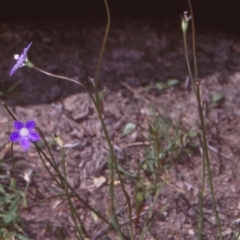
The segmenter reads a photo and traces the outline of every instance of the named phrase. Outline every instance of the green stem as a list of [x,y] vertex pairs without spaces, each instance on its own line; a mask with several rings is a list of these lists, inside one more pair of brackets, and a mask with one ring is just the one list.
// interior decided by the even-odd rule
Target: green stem
[[91,93],[84,85],[77,81],[73,79],[67,77],[61,76],[47,72],[35,66],[33,67],[34,69],[43,73],[49,76],[73,82],[83,87],[89,94],[94,104],[98,114],[103,130],[104,134],[110,150],[110,156],[111,160],[109,168],[111,173],[110,180],[111,178],[110,185],[111,210],[115,227],[122,240],[124,238],[123,237],[119,224],[117,217],[115,216],[114,197],[114,167],[115,167],[120,183],[123,192],[127,202],[128,208],[128,212],[130,221],[130,225],[132,238],[133,240],[132,214],[132,210],[130,198],[124,186],[123,181],[121,177],[117,162],[115,157],[113,147],[104,122],[100,108],[100,100],[98,94],[98,82],[102,60],[103,54],[108,36],[109,31],[110,27],[110,13],[107,2],[106,0],[103,0],[106,8],[108,20],[107,18],[107,25],[99,58],[98,65],[95,78],[95,100]]
[[[83,85],[79,82],[73,79],[66,77],[61,76],[54,74],[49,73],[35,66],[34,65],[34,69],[39,71],[43,73],[53,77],[70,81],[75,83],[81,86],[88,92],[90,97],[94,104],[98,114],[99,118],[101,122],[106,140],[107,141],[110,148],[110,155],[114,157],[110,159],[114,159],[115,161],[111,161],[112,163],[112,165],[110,167],[110,169],[114,169],[114,162],[116,162],[115,158],[113,149],[111,143],[111,141],[108,134],[107,135],[107,130],[102,117],[101,113],[99,109],[96,101],[89,90]],[[112,188],[110,189],[113,189],[114,185],[114,171],[111,171],[111,173],[113,173],[111,177],[111,181],[110,185]],[[115,209],[113,208],[112,207],[112,211],[115,222],[115,228],[119,229],[121,227],[117,227],[116,224],[118,221],[116,216],[114,216]],[[113,203],[114,196],[114,192],[113,191],[109,191],[112,193],[111,198],[111,204],[113,204],[112,206],[114,206],[114,201]],[[45,140],[46,145],[48,145],[46,141]],[[120,183],[122,182],[120,179]],[[131,198],[127,199],[130,200],[130,199]],[[118,226],[120,225],[118,224],[117,224]],[[97,95],[96,98],[98,97]],[[109,144],[110,142],[110,146]],[[113,178],[113,182],[112,180]],[[119,174],[120,176],[120,173]],[[132,216],[132,213],[131,214]]]
[[154,187],[154,193],[156,193],[157,188],[158,178],[159,172],[162,166],[160,155],[159,141],[157,140],[159,139],[158,132],[158,126],[156,126],[156,130],[157,129],[154,134],[155,149],[155,153],[157,160],[157,168],[155,172]]
[[209,181],[211,196],[213,208],[217,225],[219,237],[220,237],[220,240],[223,240],[222,233],[221,225],[219,215],[217,209],[215,197],[215,195],[213,183],[212,174],[210,166],[210,162],[209,158],[207,141],[206,134],[205,123],[204,119],[203,110],[201,103],[200,90],[200,84],[198,84],[197,87],[197,94],[199,113],[200,115],[201,127],[203,135],[203,147],[204,154],[203,158],[205,158],[206,159],[207,171]]
[[14,161],[13,146],[13,141],[11,144],[11,150],[12,162],[12,166],[11,181],[10,186],[12,191],[16,191],[16,182],[15,173],[15,169],[14,165],[15,167]]
[[183,32],[183,36],[184,48],[185,57],[186,61],[189,74],[190,79],[195,93],[196,95],[196,92],[195,83],[193,78],[190,64],[188,56],[188,52],[187,48],[188,49],[187,45],[186,32]]
[[49,76],[65,80],[76,83],[77,84],[83,87],[84,89],[85,87],[85,86],[76,80],[66,77],[50,73],[43,70],[35,66],[32,68],[34,69]]
[[[162,183],[162,186],[159,187],[158,191],[157,191],[153,200],[153,203],[152,204],[147,211],[148,211],[148,218],[145,222],[140,235],[138,239],[141,240],[142,240],[144,236],[149,228],[152,222],[153,213],[156,203],[159,198],[159,196],[163,186],[166,184],[167,180],[167,179],[166,177]],[[162,211],[163,210],[158,211],[161,213]]]
[[192,43],[193,57],[194,67],[195,79],[198,79],[198,68],[197,63],[196,46],[196,40],[195,27],[194,16],[192,7],[191,0],[188,0],[188,2],[190,10],[192,25]]
[[15,122],[16,120],[17,122],[17,119],[12,113],[8,107],[5,102],[2,102],[2,104],[5,109]]
[[[72,218],[74,222],[75,227],[79,235],[80,239],[84,239],[84,237],[82,235],[82,230],[84,233],[85,237],[87,237],[87,233],[80,218],[78,213],[76,212],[76,208],[74,206],[69,193],[68,183],[66,171],[66,165],[65,156],[65,152],[63,147],[61,147],[62,163],[63,170],[64,174],[65,184],[65,188],[64,188],[67,198],[68,203],[72,217]],[[77,224],[76,217],[81,227],[80,229]]]
[[[45,137],[43,133],[40,128],[36,127],[36,128],[38,131],[45,144],[46,145],[49,152],[50,152],[51,160],[46,156],[46,155],[40,148],[37,144],[37,143],[34,142],[34,144],[36,148],[44,166],[48,173],[56,183],[56,184],[59,188],[64,189],[64,180],[62,176],[61,178],[61,174],[58,169],[57,165],[53,156],[50,148],[48,142],[47,142]],[[59,178],[59,180],[56,177],[50,170],[48,166],[46,164],[42,157],[42,153],[44,157],[49,163],[57,174]],[[58,181],[60,180],[60,182]]]
[[[16,190],[16,185],[15,170],[14,158],[13,149],[13,141],[11,144],[11,149],[12,165],[12,170],[11,179],[11,183],[10,185],[12,190]],[[2,102],[2,104],[5,109],[15,122],[16,120],[17,122],[17,119],[12,113],[8,107],[5,102]]]
[[[104,2],[105,7],[107,15],[107,24],[104,37],[103,39],[102,46],[100,51],[98,63],[96,72],[95,77],[95,95],[97,95],[98,86],[98,82],[100,73],[100,69],[101,69],[103,55],[105,48],[109,32],[110,28],[110,21],[111,23],[110,17],[110,13],[108,5],[107,0],[103,0]],[[97,97],[97,103],[99,103]]]
[[[201,101],[200,88],[200,82],[198,79],[197,63],[196,50],[195,30],[194,21],[194,17],[191,2],[192,1],[188,0],[193,21],[192,27],[193,45],[193,56],[194,60],[195,78],[195,82],[193,78],[191,70],[188,57],[187,46],[186,31],[183,31],[184,44],[184,48],[186,60],[190,78],[195,92],[198,104],[198,110],[200,118],[202,135],[203,139],[203,150],[204,154],[203,159],[204,163],[205,163],[205,159],[206,160],[207,170],[209,181],[211,196],[212,203],[216,221],[220,240],[222,240],[222,231],[219,216],[216,205],[214,189],[213,184],[212,176],[208,151],[206,132],[205,125],[204,117],[203,113],[203,109]],[[199,217],[200,221],[199,226],[200,226],[199,233],[199,237],[202,231],[202,216]],[[205,164],[204,164],[203,165],[202,184],[205,180]],[[202,188],[202,192],[199,194],[203,195],[200,197],[203,198],[203,196],[204,184],[203,184]],[[202,210],[201,208],[200,214],[202,214]]]
[[[130,197],[125,189],[120,173],[117,162],[115,156],[112,142],[111,141],[102,116],[100,108],[100,100],[98,94],[98,83],[100,71],[102,63],[103,54],[106,44],[106,40],[107,42],[109,32],[111,19],[110,17],[110,13],[108,5],[107,0],[103,0],[105,5],[107,16],[107,24],[105,34],[103,40],[102,46],[100,52],[99,58],[98,65],[95,77],[95,94],[96,102],[94,102],[103,130],[104,134],[110,150],[110,155],[111,159],[110,168],[111,174],[110,179],[111,177],[110,186],[110,190],[111,202],[112,212],[114,216],[114,219],[118,226],[118,220],[116,216],[115,217],[114,198],[114,164],[120,182],[121,188],[126,199],[128,207],[128,216],[130,220],[129,226],[130,225],[131,238],[134,239],[133,235],[132,214],[132,209]],[[120,232],[119,232],[121,237],[122,233]]]
[[[39,156],[45,168],[53,179],[54,179],[56,183],[60,188],[64,188],[64,178],[59,171],[54,158],[52,154],[51,150],[42,132],[39,128],[37,128],[48,149],[49,152],[52,160],[54,161],[52,162],[49,158],[35,142],[32,142],[35,146]],[[65,181],[67,188],[71,190],[71,191],[78,200],[86,207],[91,211],[94,213],[102,220],[118,231],[119,231],[118,227],[115,226],[108,222],[108,220],[104,217],[97,211],[89,205],[86,201],[81,198],[69,184],[69,183]],[[59,177],[60,182],[56,179],[55,175],[50,171],[45,162],[43,158],[43,157],[46,159],[53,168]],[[102,121],[104,128],[106,134],[107,132],[107,131],[100,112],[97,108],[96,106],[96,102],[93,97],[89,90],[88,92],[93,102]],[[13,119],[13,120],[17,121],[16,117],[14,116],[8,107],[5,103],[2,103],[3,106],[9,114]],[[47,74],[57,78],[61,78],[67,80],[73,80],[71,79],[66,77],[62,77],[57,75]],[[40,69],[35,67],[35,69],[39,69],[42,73],[46,73],[46,72]],[[111,143],[111,141],[107,133],[108,141]],[[113,148],[111,146],[111,152],[113,153]],[[74,82],[82,86],[79,82]],[[121,232],[121,236],[123,240],[123,236]],[[120,176],[119,170],[118,172],[119,176]],[[85,86],[83,86],[86,90]],[[111,144],[109,145],[112,146]]]
[[[91,211],[95,213],[98,217],[106,223],[109,224],[108,220],[105,218],[97,211],[92,207],[84,200],[80,197],[79,196],[75,191],[69,184],[67,181],[67,183],[65,183],[69,186],[68,187],[78,200],[87,208]],[[42,157],[43,155],[44,157],[52,166],[51,161],[48,157],[37,145],[36,143],[35,146],[40,157],[43,163],[44,161]],[[56,169],[53,165],[55,171],[56,171],[61,181],[63,178],[63,177],[59,171],[60,170]],[[45,163],[44,165],[47,167]]]
[[[202,162],[202,180],[201,187],[199,195],[199,208],[198,225],[198,229],[197,233],[198,237],[198,240],[201,240],[202,238],[203,220],[203,200],[205,185],[206,169],[205,171],[206,166],[205,162],[206,163],[205,155],[203,155]],[[202,149],[204,149],[204,148],[201,137],[200,135],[199,138],[201,145]]]
[[131,201],[129,196],[126,190],[125,189],[121,175],[119,169],[114,152],[113,146],[110,139],[108,132],[101,113],[100,110],[96,104],[95,105],[96,109],[101,123],[104,134],[110,150],[110,160],[111,158],[110,167],[111,174],[110,187],[111,200],[113,215],[114,213],[114,218],[118,218],[115,216],[114,205],[114,179],[114,165],[119,179],[120,185],[126,199],[128,207],[128,216],[130,220],[129,224],[130,226],[130,230],[132,235],[132,239],[133,239],[132,224],[132,214]]

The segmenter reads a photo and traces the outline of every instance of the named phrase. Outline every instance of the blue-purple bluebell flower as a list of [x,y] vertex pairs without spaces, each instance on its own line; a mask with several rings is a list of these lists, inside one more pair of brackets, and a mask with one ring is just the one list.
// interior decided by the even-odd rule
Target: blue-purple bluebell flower
[[25,151],[29,148],[31,141],[36,142],[40,140],[42,140],[41,139],[38,133],[34,131],[35,125],[35,121],[31,120],[29,122],[28,120],[25,124],[19,121],[14,121],[14,127],[17,131],[12,132],[9,137],[9,140],[13,142],[19,142],[24,151]]
[[14,57],[17,61],[16,63],[11,70],[10,75],[11,77],[15,71],[20,68],[26,65],[29,67],[33,67],[33,64],[32,63],[28,61],[27,53],[32,43],[32,41],[23,51],[23,53],[19,56],[18,54],[14,55]]

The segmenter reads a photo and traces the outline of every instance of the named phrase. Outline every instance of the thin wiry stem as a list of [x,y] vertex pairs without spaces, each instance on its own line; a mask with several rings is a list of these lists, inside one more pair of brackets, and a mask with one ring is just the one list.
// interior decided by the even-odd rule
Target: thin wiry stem
[[[57,180],[56,176],[53,174],[47,166],[45,162],[46,161],[42,161],[43,164],[46,169],[51,177],[53,178],[56,183],[58,187],[63,188],[64,186],[64,180],[65,179],[61,178],[61,175],[59,171],[54,157],[47,141],[43,133],[40,128],[36,127],[47,148],[51,158],[51,160],[48,158],[46,158],[47,160],[49,159],[49,163],[53,168],[58,175],[59,176],[59,180]],[[38,147],[37,143],[34,143],[35,146],[38,152],[39,147]],[[60,183],[59,181],[60,179]]]
[[2,104],[4,108],[5,108],[8,113],[12,118],[14,121],[17,121],[16,117],[14,116],[4,101]]
[[[76,191],[68,184],[70,183],[67,183],[68,187],[72,192],[75,197],[87,208],[93,212],[101,219],[106,223],[109,224],[108,220],[104,217],[96,210],[92,207],[76,193]],[[43,163],[44,161],[42,157],[43,155],[45,159],[50,163],[51,163],[51,161],[48,157],[41,149],[42,148],[39,148],[37,144],[35,146],[42,161]],[[59,178],[62,179],[63,177],[59,171],[58,170],[57,168],[57,175],[59,172]]]
[[72,82],[73,82],[81,86],[85,89],[85,86],[81,83],[76,80],[63,76],[58,75],[47,72],[35,66],[32,68],[47,75],[53,77],[66,80]]
[[[110,138],[107,131],[105,124],[103,120],[102,115],[97,103],[92,94],[84,85],[77,81],[73,79],[67,77],[61,76],[54,74],[49,73],[35,66],[34,65],[34,69],[39,71],[49,76],[61,79],[70,81],[75,83],[81,86],[88,92],[90,97],[94,104],[98,114],[99,118],[101,122],[104,134],[105,134],[106,140],[107,141],[110,148],[110,155],[113,156],[111,159],[115,159],[115,161],[111,161],[112,163],[112,169],[114,169],[114,162],[116,162],[113,149]],[[116,216],[113,214],[113,218],[115,216],[114,223],[114,227],[119,233],[121,232],[120,229]],[[111,199],[114,199],[114,194],[113,194]],[[114,176],[113,174],[113,178],[112,179],[114,180]],[[112,209],[114,214],[114,208],[113,209]],[[114,170],[110,172],[112,172],[114,173]],[[97,94],[96,97],[97,98],[98,98]],[[46,145],[48,145],[46,141]],[[113,182],[114,185],[114,182],[113,180]],[[51,153],[50,154],[51,156]],[[113,203],[114,205],[114,202]]]
[[103,54],[108,36],[110,27],[110,13],[108,5],[107,0],[103,0],[104,2],[107,14],[107,24],[105,34],[103,40],[102,46],[100,52],[99,58],[98,65],[95,77],[95,97],[96,101],[94,102],[103,130],[104,134],[110,150],[110,173],[111,171],[110,178],[110,186],[111,210],[113,215],[113,219],[117,227],[119,236],[123,239],[123,236],[119,228],[119,225],[117,217],[115,216],[114,197],[114,184],[115,180],[114,175],[114,166],[118,176],[122,190],[127,202],[128,208],[128,212],[130,221],[130,225],[131,237],[133,240],[132,214],[132,210],[130,197],[125,189],[118,166],[114,152],[113,145],[110,138],[104,122],[100,108],[100,100],[98,94],[98,84],[100,72],[101,67],[102,63]]
[[[220,239],[221,240],[223,239],[221,225],[218,212],[217,210],[215,196],[213,184],[212,175],[210,166],[210,162],[209,158],[207,141],[205,125],[204,117],[203,113],[203,109],[201,101],[200,86],[200,82],[197,77],[198,77],[197,63],[196,50],[195,30],[194,21],[192,25],[193,43],[193,53],[194,63],[195,75],[196,79],[195,80],[193,79],[191,70],[189,62],[187,50],[187,46],[186,31],[183,31],[184,43],[184,47],[185,55],[188,67],[190,77],[196,96],[198,104],[198,110],[201,124],[201,128],[203,141],[203,147],[204,157],[203,155],[204,161],[206,160],[207,170],[207,172],[209,180],[210,189],[212,202],[214,212],[218,230],[218,232]],[[193,11],[192,7],[191,2],[192,1],[188,0],[189,5],[191,13],[191,17],[194,19]],[[202,223],[199,223],[201,228],[199,229],[200,231],[199,236],[200,236],[202,229]],[[205,174],[203,171],[203,177],[202,183],[205,179]],[[204,172],[205,170],[205,166],[203,166],[203,170]],[[202,216],[200,216],[200,221],[202,221]],[[200,215],[201,213],[203,211],[200,211]],[[202,188],[204,190],[203,185]]]
[[[14,161],[13,146],[13,141],[11,144],[11,148],[12,164],[11,185],[12,190],[13,188],[14,190],[16,186],[15,171],[14,165],[15,167]],[[16,120],[17,122],[17,119],[13,114],[8,107],[5,102],[2,102],[2,104],[5,109],[15,122]]]
[[[107,143],[111,145],[111,141],[108,134],[102,115],[100,108],[100,101],[98,93],[98,83],[100,72],[102,62],[103,54],[108,36],[109,31],[110,27],[110,13],[108,5],[106,0],[103,0],[104,2],[107,14],[107,24],[104,37],[103,39],[102,46],[100,51],[98,63],[96,72],[94,82],[95,97],[96,101],[93,101],[96,109],[102,126],[103,130]],[[113,225],[118,229],[119,229],[119,225],[118,220],[114,213],[115,213],[114,196],[114,164],[112,160],[109,167],[110,171],[110,194],[111,210],[111,214],[113,217]],[[114,159],[114,153],[115,152],[111,151],[111,146],[109,146],[110,148],[110,159]],[[91,99],[94,100],[94,99],[91,93],[90,95]],[[122,237],[121,232],[120,235],[121,239]]]
[[[203,154],[202,163],[202,177],[201,188],[199,194],[199,208],[198,225],[198,229],[197,233],[198,235],[198,240],[201,240],[202,238],[203,220],[203,200],[205,185],[206,169],[205,171],[206,166],[205,162],[206,162],[205,158],[205,154]],[[199,138],[201,145],[202,149],[204,149],[204,148],[201,137],[200,135]]]
[[[61,147],[62,163],[63,170],[64,174],[64,178],[65,182],[64,186],[64,190],[66,194],[68,203],[72,217],[72,218],[74,222],[75,228],[76,228],[79,235],[80,239],[84,240],[87,236],[87,232],[82,222],[80,217],[75,208],[71,199],[70,193],[69,192],[67,176],[66,169],[66,163],[64,147]],[[80,229],[78,226],[77,221],[77,219],[79,223],[81,227]],[[84,233],[85,237],[83,236],[82,232]]]
[[[111,174],[110,189],[111,207],[113,219],[113,223],[121,239],[123,239],[123,237],[118,220],[114,213],[115,213],[114,202],[114,167],[115,167],[120,183],[122,189],[127,202],[128,207],[129,219],[132,219],[132,210],[130,198],[125,188],[119,171],[117,162],[114,153],[113,146],[104,122],[101,111],[100,106],[100,100],[98,94],[98,87],[97,89],[100,71],[102,63],[103,54],[108,36],[109,31],[110,27],[110,13],[109,8],[107,2],[107,0],[103,0],[106,8],[107,16],[107,25],[99,57],[98,65],[95,77],[95,81],[94,85],[95,89],[95,100],[91,92],[81,83],[73,79],[67,77],[61,76],[47,72],[35,66],[33,67],[34,69],[43,73],[49,76],[73,82],[83,87],[89,94],[94,104],[98,114],[103,130],[106,140],[109,146],[110,152],[110,156],[111,162],[109,167]],[[132,238],[133,240],[132,224],[132,220],[130,220],[130,225]]]
[[194,67],[195,79],[198,79],[198,68],[197,63],[196,46],[196,40],[195,27],[194,16],[192,7],[191,0],[188,0],[188,2],[190,10],[192,25],[192,43],[193,57]]
[[96,72],[95,77],[95,89],[98,90],[98,83],[100,72],[101,67],[102,63],[103,53],[105,49],[106,43],[107,41],[110,28],[111,19],[110,16],[110,11],[108,5],[107,0],[103,0],[104,2],[105,7],[107,15],[107,24],[104,37],[103,39],[102,46],[100,51],[98,63]]
[[[203,219],[203,213],[202,209],[203,201],[204,188],[205,182],[205,152],[203,156],[202,173],[202,181],[201,190],[199,194],[199,210],[198,227],[198,240],[201,240],[202,233]],[[186,61],[188,69],[189,75],[196,97],[197,97],[197,94],[195,86],[195,82],[193,78],[191,69],[188,56],[188,50],[187,43],[186,34],[187,33],[183,32],[184,45],[184,49]],[[198,101],[198,105],[199,107],[199,103]],[[204,146],[203,149],[204,151]],[[200,104],[201,106],[201,103]]]
[[[71,187],[67,181],[63,181],[66,179],[66,173],[64,169],[64,174],[65,178],[63,177],[58,168],[47,141],[46,140],[42,132],[38,127],[37,130],[38,130],[40,135],[44,141],[50,154],[52,161],[50,159],[34,141],[33,143],[35,146],[39,156],[44,166],[50,175],[55,181],[57,185],[61,188],[65,188],[70,189],[73,195],[74,196],[84,205],[91,211],[94,213],[102,220],[110,226],[117,230],[112,224],[108,222],[108,220],[104,217],[77,194],[73,188]],[[56,172],[59,178],[59,180],[57,180],[56,176],[50,171],[45,162],[43,158],[43,157],[48,161],[53,168],[55,172]],[[17,119],[5,103],[1,103],[11,117],[13,118],[13,120],[17,121]],[[75,214],[78,219],[78,220],[83,228],[84,233],[86,234],[86,230],[84,228],[83,224],[81,224],[81,220],[77,214],[76,212]],[[72,203],[70,195],[69,194],[69,198],[72,204]],[[73,208],[73,205],[69,206]],[[94,98],[93,101],[95,103]],[[79,237],[83,239],[81,236]],[[63,194],[66,195],[66,194],[67,193]],[[13,148],[12,151],[13,153]]]

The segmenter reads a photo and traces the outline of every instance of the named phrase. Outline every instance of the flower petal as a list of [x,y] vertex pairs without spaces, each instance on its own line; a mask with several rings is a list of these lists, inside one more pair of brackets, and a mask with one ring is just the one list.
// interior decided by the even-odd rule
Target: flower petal
[[30,120],[26,122],[25,127],[30,131],[32,131],[34,129],[35,125],[35,121],[31,120]]
[[25,151],[29,148],[30,144],[30,142],[28,138],[22,138],[19,143],[20,143],[20,144],[24,151]]
[[24,66],[26,61],[27,61],[27,54],[28,50],[30,47],[32,43],[32,42],[27,46],[28,47],[24,49],[22,54],[19,57],[16,63],[11,70],[10,75],[11,77],[17,69],[20,68]]
[[18,61],[17,62],[13,67],[11,70],[10,75],[11,77],[17,69],[23,66],[22,62]]
[[19,132],[12,132],[9,137],[9,140],[13,142],[19,141],[21,138]]
[[27,58],[27,53],[29,49],[32,44],[32,42],[27,46],[28,47],[24,49],[23,55],[25,59],[24,58],[24,62]]
[[38,133],[37,133],[33,131],[29,133],[29,138],[30,140],[35,142],[41,140],[41,138]]
[[14,126],[16,130],[21,130],[24,126],[24,124],[22,122],[18,121],[14,121]]

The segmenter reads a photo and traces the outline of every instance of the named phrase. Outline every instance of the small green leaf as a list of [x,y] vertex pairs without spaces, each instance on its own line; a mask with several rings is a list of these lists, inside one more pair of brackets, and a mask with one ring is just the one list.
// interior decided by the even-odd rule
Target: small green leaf
[[143,192],[138,192],[136,195],[136,200],[139,204],[140,203],[143,201],[144,195],[143,197]]
[[8,212],[5,216],[3,220],[5,224],[6,223],[10,223],[10,222],[15,220],[17,217],[17,210],[20,203],[20,199],[21,201],[20,197],[16,197],[18,198],[15,198],[13,202],[11,204],[10,208]]
[[21,84],[22,80],[20,80],[15,83],[10,87],[8,89],[6,93],[9,94],[13,92],[15,90],[17,89],[15,88],[19,87],[17,86]]
[[168,80],[167,81],[167,85],[170,87],[179,83],[179,80],[177,79],[170,79]]
[[103,91],[98,91],[98,96],[101,101],[103,100],[104,96],[104,95]]
[[[46,146],[46,145],[44,141],[45,140],[41,140],[37,142],[38,147],[43,148]],[[55,144],[55,143],[54,139],[50,139],[52,140],[48,140],[47,142],[49,146],[51,146]]]
[[187,133],[187,135],[190,139],[191,138],[197,137],[197,132],[194,130],[190,131]]
[[0,193],[5,194],[5,191],[1,183],[0,185]]
[[132,123],[127,123],[129,124],[125,124],[127,125],[125,126],[123,131],[123,135],[127,135],[131,133],[132,133],[132,131],[136,128],[136,124]]
[[145,162],[142,167],[143,167],[143,170],[147,170],[148,168],[148,166]]
[[168,153],[166,152],[161,152],[159,155],[159,157],[161,160],[168,156]]
[[31,239],[24,236],[18,233],[16,233],[15,236],[19,238],[21,240],[31,240]]
[[150,86],[147,86],[143,89],[146,91],[150,91],[152,88],[152,86],[148,85]]
[[212,95],[212,99],[213,103],[219,102],[219,101],[223,99],[223,95],[220,93],[215,93]]
[[166,88],[167,86],[165,83],[159,82],[157,84],[156,82],[156,87],[158,90],[162,90]]

